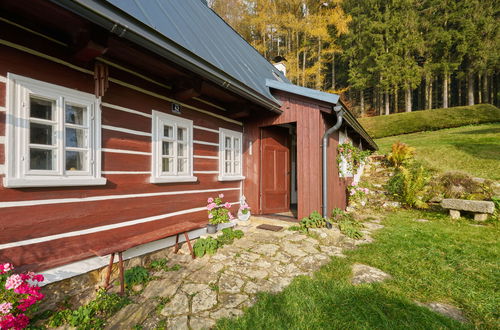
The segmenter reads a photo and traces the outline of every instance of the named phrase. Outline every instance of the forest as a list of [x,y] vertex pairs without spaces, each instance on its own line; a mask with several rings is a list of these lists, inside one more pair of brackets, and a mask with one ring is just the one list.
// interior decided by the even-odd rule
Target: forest
[[438,108],[486,103],[499,104],[499,50],[500,46],[499,27],[500,2],[496,0],[210,0],[209,5],[246,40],[271,62],[282,61],[286,66],[286,77],[294,84],[340,94],[344,102],[359,116],[369,116]]

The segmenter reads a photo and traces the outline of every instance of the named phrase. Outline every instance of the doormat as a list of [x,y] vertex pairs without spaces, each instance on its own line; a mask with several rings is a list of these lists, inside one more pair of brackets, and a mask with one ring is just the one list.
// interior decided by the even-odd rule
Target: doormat
[[275,232],[279,231],[283,229],[283,227],[279,226],[272,225],[266,224],[262,224],[258,226],[255,228],[260,229],[272,231],[276,231]]

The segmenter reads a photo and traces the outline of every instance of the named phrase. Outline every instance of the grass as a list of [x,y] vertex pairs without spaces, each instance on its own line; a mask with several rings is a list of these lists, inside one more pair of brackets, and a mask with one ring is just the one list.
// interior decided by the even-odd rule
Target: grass
[[358,119],[362,125],[373,138],[380,138],[390,136],[426,131],[432,131],[447,128],[459,127],[467,125],[496,122],[500,121],[500,109],[490,104],[479,104],[479,105],[441,109],[418,111],[407,113],[403,113],[363,118]]
[[[221,320],[216,326],[221,329],[439,329],[499,328],[500,324],[498,310],[499,303],[498,286],[500,256],[498,242],[499,230],[497,226],[481,227],[470,226],[466,221],[453,222],[443,215],[413,211],[401,211],[390,215],[382,222],[386,227],[375,234],[376,242],[347,253],[348,259],[334,258],[312,278],[300,277],[293,281],[291,285],[278,295],[262,294],[257,304],[247,310],[243,316],[234,320]],[[382,283],[354,286],[350,284],[351,265],[356,262],[371,265],[391,274],[395,278]],[[471,323],[463,324],[416,305],[413,301],[450,303],[462,309]],[[424,223],[411,221],[424,216],[432,221]]]
[[379,153],[388,153],[393,143],[399,141],[406,143],[416,148],[416,159],[423,161],[430,167],[439,171],[449,171],[454,170],[466,172],[474,176],[495,180],[500,180],[500,123],[495,123],[472,126],[467,126],[430,132],[423,132],[383,138],[376,141],[380,149]]

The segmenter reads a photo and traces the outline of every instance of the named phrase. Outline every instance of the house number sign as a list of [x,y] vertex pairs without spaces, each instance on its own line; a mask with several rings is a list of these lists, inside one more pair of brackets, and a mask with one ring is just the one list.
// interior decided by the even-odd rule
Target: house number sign
[[172,103],[172,113],[181,115],[181,105],[176,103]]

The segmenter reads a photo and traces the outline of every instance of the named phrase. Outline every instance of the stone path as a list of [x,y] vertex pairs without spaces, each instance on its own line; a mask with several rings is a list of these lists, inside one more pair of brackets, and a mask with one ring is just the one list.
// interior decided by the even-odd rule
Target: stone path
[[[201,329],[213,327],[217,319],[242,315],[243,309],[255,303],[257,292],[267,292],[276,293],[281,291],[290,284],[294,277],[301,275],[311,275],[323,265],[329,262],[331,257],[345,257],[342,253],[343,248],[351,248],[356,245],[354,241],[343,236],[338,229],[315,229],[310,236],[297,232],[286,230],[273,232],[257,229],[258,222],[252,222],[248,227],[237,226],[246,233],[244,237],[218,250],[215,255],[192,260],[183,246],[184,254],[173,254],[170,248],[156,258],[167,257],[171,265],[179,264],[183,267],[179,270],[167,272],[161,271],[153,274],[156,279],[152,281],[139,293],[133,297],[134,303],[125,307],[108,321],[108,329],[117,329],[129,328],[139,324],[145,329],[152,329],[162,323],[169,329]],[[382,227],[374,223],[366,232]]]

